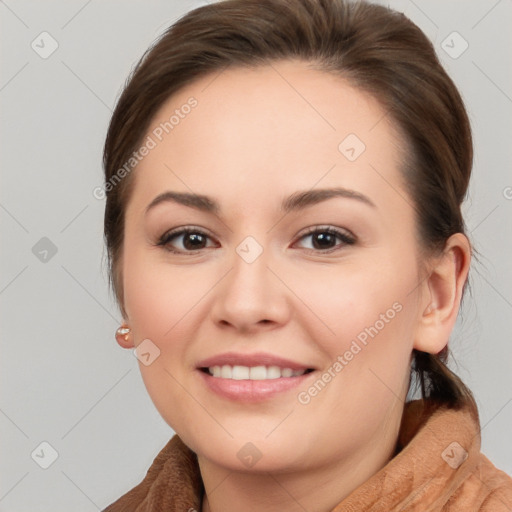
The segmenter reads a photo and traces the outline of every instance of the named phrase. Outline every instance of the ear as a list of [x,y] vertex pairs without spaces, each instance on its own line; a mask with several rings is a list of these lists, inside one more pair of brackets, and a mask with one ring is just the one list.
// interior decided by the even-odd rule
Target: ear
[[421,285],[422,289],[420,304],[419,321],[414,342],[414,349],[433,354],[437,354],[447,345],[456,321],[462,297],[463,288],[466,281],[469,269],[471,256],[471,248],[467,237],[461,233],[456,233],[449,238],[441,255],[437,257],[428,276]]

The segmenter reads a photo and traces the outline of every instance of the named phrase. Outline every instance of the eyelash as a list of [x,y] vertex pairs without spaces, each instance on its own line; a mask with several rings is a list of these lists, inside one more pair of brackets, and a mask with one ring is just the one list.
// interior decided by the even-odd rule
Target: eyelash
[[[356,238],[347,232],[328,226],[314,226],[301,235],[299,240],[317,233],[333,235],[340,239],[342,243],[332,248],[326,249],[311,249],[305,248],[306,252],[321,254],[328,254],[340,250],[343,246],[356,244]],[[188,227],[186,228],[179,228],[173,231],[170,231],[161,236],[156,245],[164,248],[168,251],[175,254],[196,254],[205,248],[194,250],[175,250],[169,247],[170,242],[174,239],[184,235],[197,234],[208,238],[212,238],[200,228]]]

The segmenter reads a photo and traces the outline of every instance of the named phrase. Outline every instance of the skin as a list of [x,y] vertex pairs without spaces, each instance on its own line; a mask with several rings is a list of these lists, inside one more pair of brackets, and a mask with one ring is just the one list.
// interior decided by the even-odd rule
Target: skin
[[[139,365],[145,385],[159,413],[189,447],[196,452],[207,494],[202,510],[225,511],[328,511],[385,465],[393,455],[409,380],[412,348],[437,353],[446,345],[457,315],[471,255],[467,239],[459,233],[448,239],[444,253],[426,258],[418,243],[416,219],[399,170],[405,144],[377,100],[347,84],[343,79],[317,70],[300,61],[284,61],[251,69],[229,69],[189,85],[166,102],[150,124],[152,128],[166,120],[193,95],[199,105],[153,148],[134,170],[134,188],[126,209],[125,237],[121,262],[126,319],[132,333],[118,342],[129,349],[149,338],[161,352],[150,366]],[[301,386],[259,403],[241,403],[218,396],[205,386],[196,368],[201,359],[229,351],[246,353],[267,352],[292,359],[316,369]],[[395,303],[402,308],[307,405],[299,402],[297,394],[307,389],[347,351],[358,334],[376,323]],[[353,198],[336,197],[284,215],[280,208],[281,200],[301,190],[343,187],[367,196],[374,207]],[[163,202],[144,213],[156,196],[168,190],[209,195],[221,205],[218,215],[172,202]],[[210,235],[204,248],[188,253],[181,235],[164,247],[156,244],[171,229],[190,225]],[[353,245],[334,237],[328,254],[305,229],[330,226],[355,237]],[[337,147],[351,132],[364,142],[366,150],[351,163]],[[248,235],[263,248],[263,254],[249,264],[235,250]],[[262,456],[251,468],[243,464],[236,454],[250,441]]]

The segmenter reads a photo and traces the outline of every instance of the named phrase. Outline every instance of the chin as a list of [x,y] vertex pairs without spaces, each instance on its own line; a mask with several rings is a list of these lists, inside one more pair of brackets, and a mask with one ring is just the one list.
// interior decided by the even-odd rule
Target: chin
[[256,473],[277,472],[287,472],[304,467],[305,459],[301,449],[304,443],[284,432],[280,435],[273,433],[269,436],[267,431],[263,434],[241,429],[240,431],[230,431],[233,438],[223,432],[221,435],[213,437],[195,436],[189,432],[182,435],[178,434],[185,444],[199,456],[214,464],[231,471]]

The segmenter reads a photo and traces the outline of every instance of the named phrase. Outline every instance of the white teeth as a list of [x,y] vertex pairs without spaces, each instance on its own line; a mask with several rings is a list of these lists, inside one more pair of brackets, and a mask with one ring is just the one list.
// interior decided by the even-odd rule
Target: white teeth
[[231,379],[232,377],[232,367],[228,365],[223,365],[221,369],[221,377]]
[[293,371],[289,368],[285,368],[281,370],[281,373],[282,377],[291,377],[293,375]]
[[240,380],[249,379],[249,375],[250,371],[249,367],[236,365],[232,367],[232,379],[236,380]]
[[220,378],[238,380],[270,380],[285,377],[294,377],[302,375],[307,371],[305,370],[293,370],[289,368],[281,368],[277,366],[259,366],[251,367],[239,365],[225,365],[221,366],[208,367],[209,374],[216,378]]
[[269,366],[267,369],[267,379],[273,379],[280,378],[281,376],[281,370],[279,367],[275,366]]
[[265,366],[258,366],[256,367],[251,367],[250,369],[249,378],[252,380],[265,380],[267,375],[267,371]]

